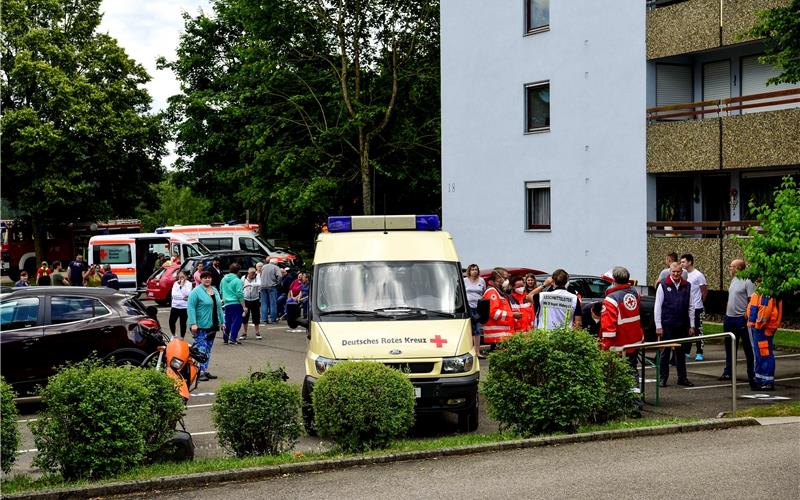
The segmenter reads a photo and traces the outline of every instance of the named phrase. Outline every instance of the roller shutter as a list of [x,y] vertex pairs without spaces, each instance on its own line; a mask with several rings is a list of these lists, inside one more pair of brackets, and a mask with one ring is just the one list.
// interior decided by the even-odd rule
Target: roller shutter
[[[767,64],[760,64],[758,61],[759,56],[751,56],[742,58],[741,62],[742,68],[741,87],[743,96],[755,94],[796,88],[800,88],[800,84],[789,84],[785,83],[767,86],[767,80],[779,74],[778,70],[772,66]],[[782,105],[759,107],[742,110],[743,113],[760,112],[781,109],[792,108],[800,106],[798,103],[791,103]]]
[[687,65],[656,64],[656,106],[687,103],[693,102],[692,75],[691,67]]
[[[703,65],[703,96],[702,100],[725,99],[730,97],[731,90],[730,67],[730,62],[726,60],[709,63]],[[703,116],[706,118],[713,118],[720,115],[717,113],[710,113]]]

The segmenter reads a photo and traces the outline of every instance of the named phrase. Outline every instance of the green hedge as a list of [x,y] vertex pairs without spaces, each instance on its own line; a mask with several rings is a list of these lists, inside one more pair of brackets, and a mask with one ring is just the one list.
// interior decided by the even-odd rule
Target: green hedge
[[382,364],[373,362],[342,362],[325,371],[315,385],[312,395],[314,414],[314,426],[321,436],[330,438],[346,451],[353,452],[386,447],[392,440],[405,435],[413,424],[415,399],[413,387],[407,376]]
[[63,369],[51,378],[41,394],[43,406],[39,419],[31,425],[38,451],[34,464],[49,472],[58,472],[67,480],[85,478],[96,479],[115,475],[138,465],[148,463],[157,458],[158,452],[171,437],[184,409],[183,401],[175,389],[174,382],[164,374],[156,371],[124,367],[101,366],[97,360],[89,360]]
[[279,454],[292,448],[301,434],[300,412],[301,402],[299,388],[285,383],[281,377],[282,371],[268,372],[264,378],[253,377],[222,385],[219,389],[212,410],[213,420],[218,430],[217,436],[220,445],[231,451],[238,457],[265,454]]
[[9,472],[16,458],[16,453],[19,446],[20,437],[17,424],[18,413],[13,400],[15,396],[12,387],[0,378],[0,467],[5,474]]
[[506,428],[524,436],[558,432],[573,432],[581,425],[616,418],[631,412],[634,396],[631,392],[634,382],[625,359],[599,350],[596,339],[582,330],[559,329],[551,331],[537,330],[515,336],[503,343],[501,348],[491,354],[488,375],[482,383],[482,391],[487,401],[489,414]]

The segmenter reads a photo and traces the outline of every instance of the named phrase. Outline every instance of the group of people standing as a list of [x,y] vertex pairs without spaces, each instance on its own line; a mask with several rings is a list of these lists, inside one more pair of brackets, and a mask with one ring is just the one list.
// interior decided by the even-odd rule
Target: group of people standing
[[[88,265],[84,260],[82,255],[77,255],[75,259],[69,263],[66,269],[63,268],[61,261],[55,260],[51,267],[46,260],[42,262],[36,273],[35,281],[37,286],[79,286],[96,287],[103,286],[119,290],[119,281],[117,275],[112,272],[110,265],[100,266],[96,264]],[[21,271],[19,280],[15,283],[15,287],[23,287],[30,286],[28,272]]]
[[[723,324],[723,331],[734,333],[736,340],[734,347],[728,338],[725,342],[726,359],[724,371],[718,380],[724,381],[731,380],[732,349],[738,349],[738,344],[742,344],[747,364],[747,377],[752,390],[774,391],[774,375],[775,365],[772,339],[782,320],[782,302],[756,292],[756,283],[736,276],[747,267],[743,260],[735,259],[728,266],[731,279]],[[697,336],[703,337],[704,303],[708,292],[705,276],[694,267],[694,257],[690,254],[683,254],[679,261],[675,252],[666,255],[667,268],[662,271],[656,284],[655,315],[656,334],[661,341]],[[667,386],[670,364],[676,365],[679,385],[694,386],[687,378],[686,359],[690,358],[691,344],[682,344],[675,352],[670,363],[664,362],[660,364],[659,384],[663,387]],[[702,338],[696,344],[697,348],[696,361],[704,360]],[[672,348],[665,348],[662,354],[664,360],[670,359]]]
[[[473,317],[473,339],[476,346],[480,346],[480,335],[487,344],[493,346],[509,338],[516,333],[528,331],[535,328],[548,330],[566,326],[573,328],[580,328],[582,323],[582,305],[578,295],[567,289],[569,275],[564,269],[558,269],[540,285],[533,273],[514,278],[512,283],[509,271],[501,267],[493,268],[489,284],[480,275],[480,269],[476,264],[472,264],[467,268],[464,280],[470,309]],[[477,306],[479,299],[486,299],[489,304],[489,318],[483,325],[479,324]]]
[[[254,268],[249,268],[244,276],[239,277],[240,266],[237,262],[230,264],[227,275],[221,272],[219,259],[214,259],[209,269],[199,270],[195,279],[199,280],[199,285],[192,287],[182,271],[173,287],[173,310],[178,297],[177,305],[185,307],[188,325],[194,337],[196,347],[210,357],[216,333],[222,329],[224,345],[240,345],[247,339],[248,325],[252,319],[257,341],[262,339],[259,329],[260,323],[277,323],[284,314],[278,307],[280,298],[284,304],[295,301],[301,304],[306,312],[310,290],[309,274],[302,272],[295,276],[291,271],[277,267],[275,259],[259,264]],[[208,361],[201,365],[199,380],[210,380],[218,377],[208,372]],[[174,334],[174,324],[171,311],[170,326]],[[286,294],[281,294],[283,282],[286,282]],[[182,322],[182,337],[185,329]],[[239,336],[240,328],[243,334]]]

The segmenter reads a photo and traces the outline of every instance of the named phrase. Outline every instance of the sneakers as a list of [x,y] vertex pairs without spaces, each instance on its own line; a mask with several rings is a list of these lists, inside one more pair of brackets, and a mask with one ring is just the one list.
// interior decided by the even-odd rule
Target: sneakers
[[765,385],[760,385],[759,390],[764,391],[774,391],[775,389],[774,384],[763,384]]
[[259,334],[256,334],[256,340],[262,340],[263,337]]
[[695,361],[704,361],[704,355],[700,353],[697,353],[695,357]]
[[243,340],[247,340],[247,335],[245,334],[243,335],[238,339],[245,341]]
[[689,387],[694,387],[694,384],[687,379],[681,379],[676,383],[679,385]]
[[208,372],[203,372],[198,376],[198,380],[203,381],[208,381],[212,379],[216,379],[219,377]]
[[723,373],[718,379],[720,381],[730,381],[731,379],[731,375],[727,373]]

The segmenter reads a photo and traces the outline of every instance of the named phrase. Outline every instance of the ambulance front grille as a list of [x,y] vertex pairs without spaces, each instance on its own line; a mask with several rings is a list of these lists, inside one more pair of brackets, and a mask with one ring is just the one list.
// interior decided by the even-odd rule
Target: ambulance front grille
[[433,371],[434,366],[434,362],[420,362],[416,363],[385,363],[385,365],[391,368],[399,370],[404,373],[414,374],[418,374],[429,373]]

